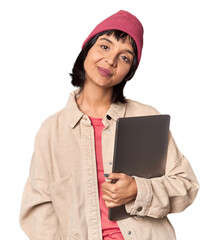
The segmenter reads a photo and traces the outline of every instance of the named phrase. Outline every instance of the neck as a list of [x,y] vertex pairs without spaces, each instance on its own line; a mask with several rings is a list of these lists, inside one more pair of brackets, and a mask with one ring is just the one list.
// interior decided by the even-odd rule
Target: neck
[[102,118],[103,118],[110,107],[111,103],[111,97],[113,88],[105,88],[97,86],[95,86],[91,84],[85,84],[83,89],[80,95],[76,100],[79,108],[82,112],[91,117]]

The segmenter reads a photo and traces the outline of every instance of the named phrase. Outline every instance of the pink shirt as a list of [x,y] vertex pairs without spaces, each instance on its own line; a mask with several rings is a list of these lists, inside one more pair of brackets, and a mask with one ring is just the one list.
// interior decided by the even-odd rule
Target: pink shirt
[[97,118],[89,117],[94,128],[95,142],[96,161],[97,167],[98,187],[99,196],[100,210],[101,218],[102,230],[103,240],[124,240],[123,236],[118,226],[116,221],[110,221],[108,218],[108,209],[105,204],[105,202],[102,198],[102,194],[103,195],[101,186],[103,182],[105,182],[104,172],[103,168],[102,151],[101,137],[104,126],[102,122],[102,118]]

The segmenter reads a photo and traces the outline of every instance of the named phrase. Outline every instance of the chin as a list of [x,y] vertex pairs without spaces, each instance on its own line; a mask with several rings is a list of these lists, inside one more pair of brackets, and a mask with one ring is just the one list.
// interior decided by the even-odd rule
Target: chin
[[111,79],[103,78],[97,78],[99,79],[95,78],[98,80],[94,81],[97,85],[104,86],[109,86],[112,82],[112,80]]
[[98,87],[107,88],[112,87],[111,84],[111,82],[104,82],[98,81],[100,82],[96,82],[96,85],[100,86]]

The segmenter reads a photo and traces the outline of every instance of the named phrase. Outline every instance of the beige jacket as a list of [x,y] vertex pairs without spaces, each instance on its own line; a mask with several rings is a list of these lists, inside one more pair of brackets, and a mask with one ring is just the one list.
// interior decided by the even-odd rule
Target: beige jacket
[[[76,93],[79,88],[70,93],[66,107],[46,119],[42,124],[36,135],[29,176],[26,183],[23,195],[20,214],[20,226],[31,240],[102,240],[102,235],[98,191],[95,153],[94,130],[87,115],[80,111],[75,100]],[[172,240],[176,239],[174,230],[167,217],[168,213],[178,212],[182,211],[194,201],[199,188],[198,182],[188,161],[178,149],[170,133],[169,138],[166,171],[165,175],[158,178],[146,179],[135,176],[138,192],[135,200],[125,205],[127,211],[131,217],[117,222],[125,240]],[[112,165],[116,120],[122,117],[149,115],[159,114],[153,107],[128,99],[127,104],[112,104],[103,120],[104,128],[102,134],[102,150],[104,173],[112,173]]]

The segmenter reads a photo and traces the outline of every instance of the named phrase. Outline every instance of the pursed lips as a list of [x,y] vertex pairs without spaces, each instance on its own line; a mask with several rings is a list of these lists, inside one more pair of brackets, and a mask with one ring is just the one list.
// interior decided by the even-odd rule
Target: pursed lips
[[109,70],[101,67],[98,67],[98,70],[101,76],[106,77],[110,77],[114,74]]

